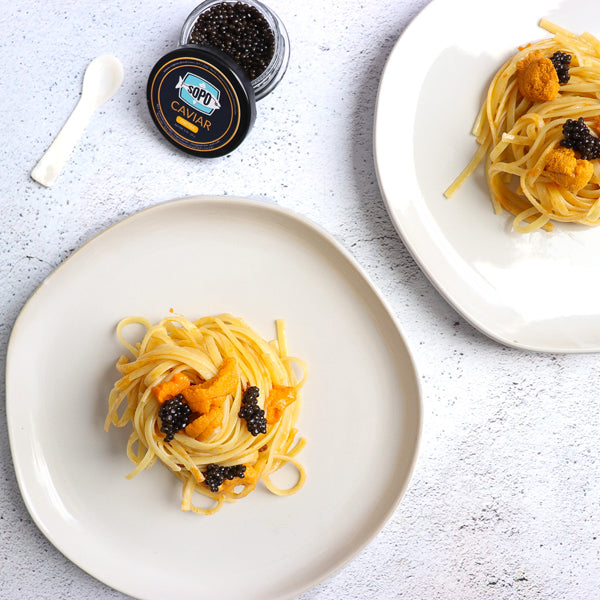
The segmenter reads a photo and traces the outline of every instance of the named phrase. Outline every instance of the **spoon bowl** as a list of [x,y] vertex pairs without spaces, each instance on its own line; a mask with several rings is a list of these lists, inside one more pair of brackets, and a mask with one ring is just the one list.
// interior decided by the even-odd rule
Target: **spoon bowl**
[[82,91],[82,100],[86,101],[96,109],[113,97],[120,87],[122,83],[124,75],[122,64],[118,59],[111,55],[103,55],[94,59],[88,66],[84,75]]

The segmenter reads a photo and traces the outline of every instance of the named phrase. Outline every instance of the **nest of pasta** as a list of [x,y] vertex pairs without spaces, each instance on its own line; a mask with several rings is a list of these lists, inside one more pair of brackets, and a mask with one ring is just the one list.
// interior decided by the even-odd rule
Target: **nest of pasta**
[[[268,343],[241,319],[225,314],[192,321],[174,314],[153,325],[146,318],[134,317],[125,319],[117,326],[117,335],[130,354],[119,359],[116,366],[121,376],[111,392],[105,428],[131,426],[126,454],[136,466],[127,477],[132,478],[159,460],[182,480],[182,510],[210,515],[220,509],[225,502],[233,502],[248,495],[260,481],[275,495],[289,495],[299,490],[305,481],[305,471],[296,456],[304,444],[304,439],[297,439],[296,423],[301,409],[301,389],[306,376],[306,366],[300,359],[289,356],[284,321],[276,321],[277,338]],[[295,484],[283,489],[272,481],[271,474],[286,464],[291,464],[298,472]],[[132,344],[124,338],[123,329],[133,323],[145,327],[145,334],[140,343]],[[197,493],[205,497],[204,507],[194,504],[193,498]],[[300,380],[296,377],[293,364],[299,365],[304,373]]]
[[537,41],[520,48],[496,73],[490,85],[473,129],[480,147],[467,167],[446,191],[445,195],[450,198],[484,159],[486,176],[495,213],[506,211],[514,215],[513,227],[517,232],[529,232],[542,228],[552,231],[554,222],[572,222],[594,227],[600,223],[600,63],[600,42],[589,33],[577,35],[542,18],[540,26],[553,34],[552,38]]

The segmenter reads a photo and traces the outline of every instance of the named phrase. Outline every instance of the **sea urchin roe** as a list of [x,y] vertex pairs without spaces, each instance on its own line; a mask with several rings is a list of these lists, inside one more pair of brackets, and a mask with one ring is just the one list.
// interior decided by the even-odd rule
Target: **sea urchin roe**
[[223,361],[214,377],[200,384],[188,386],[182,393],[187,402],[194,411],[200,413],[208,412],[212,400],[234,393],[239,381],[239,374],[237,362],[234,358],[227,357]]
[[539,51],[535,51],[530,53],[524,58],[517,62],[516,68],[518,89],[523,96],[535,103],[540,103],[549,101],[555,99],[559,93],[559,81],[557,73],[551,60],[547,58]]
[[166,401],[174,397],[190,386],[190,380],[184,373],[176,373],[170,380],[153,387],[152,391],[157,400],[162,404]]
[[219,405],[215,405],[210,408],[208,412],[197,417],[185,427],[185,433],[190,437],[198,439],[205,439],[219,427],[222,425],[224,414],[223,408]]
[[544,174],[556,183],[571,192],[576,193],[588,183],[593,173],[593,164],[587,160],[577,159],[573,150],[569,148],[559,147],[552,150],[548,153],[544,170]]
[[274,35],[267,21],[256,7],[240,2],[233,3],[221,2],[213,6],[198,16],[190,36],[188,43],[211,46],[227,54],[238,64],[251,80],[255,79],[262,74],[269,64],[274,54],[275,40]]
[[296,400],[296,387],[280,386],[274,386],[271,390],[265,404],[267,424],[271,425],[277,422],[281,417],[284,411],[290,404]]

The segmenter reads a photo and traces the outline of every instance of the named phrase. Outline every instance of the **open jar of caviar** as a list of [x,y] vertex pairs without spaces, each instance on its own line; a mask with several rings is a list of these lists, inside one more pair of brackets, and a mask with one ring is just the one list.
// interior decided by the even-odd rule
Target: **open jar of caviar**
[[186,20],[182,28],[179,47],[161,58],[152,69],[147,86],[147,101],[152,118],[159,130],[172,144],[190,154],[206,157],[215,157],[230,153],[243,141],[253,125],[256,115],[256,102],[272,91],[284,75],[289,59],[289,40],[283,23],[271,10],[256,0],[237,1],[223,0],[207,0],[196,7]]
[[284,25],[277,15],[262,3],[254,0],[228,2],[220,0],[207,0],[199,5],[191,12],[182,28],[180,42],[182,46],[190,44],[217,48],[233,58],[250,78],[255,94],[256,100],[260,100],[274,89],[285,73],[289,59],[289,38]]

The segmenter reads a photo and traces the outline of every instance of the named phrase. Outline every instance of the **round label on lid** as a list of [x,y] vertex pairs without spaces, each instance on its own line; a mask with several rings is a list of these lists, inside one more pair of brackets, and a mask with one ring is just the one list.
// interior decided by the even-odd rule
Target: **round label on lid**
[[256,114],[254,92],[250,81],[238,65],[225,54],[216,49],[208,47],[185,46],[167,54],[155,65],[148,80],[147,93],[148,104],[152,118],[163,135],[177,147],[191,154],[207,157],[216,157],[229,153],[241,143],[252,127]]

